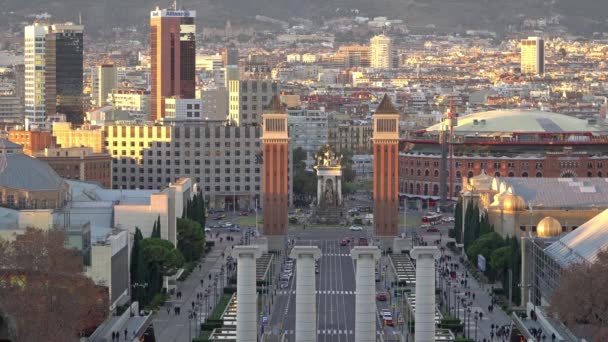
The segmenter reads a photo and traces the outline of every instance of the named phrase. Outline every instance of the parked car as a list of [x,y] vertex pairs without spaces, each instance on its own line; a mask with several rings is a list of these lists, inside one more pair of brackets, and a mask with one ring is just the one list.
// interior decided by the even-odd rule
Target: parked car
[[231,232],[239,232],[241,231],[240,228],[236,227],[230,227],[229,230]]
[[210,233],[212,231],[211,228],[207,227],[205,227],[204,230],[205,233]]
[[228,222],[224,223],[225,228],[226,227],[230,227],[234,225],[230,222]]
[[240,214],[240,216],[247,216],[250,214],[246,211],[241,211]]
[[387,299],[387,294],[384,292],[378,292],[376,295],[376,300],[381,301],[386,301]]
[[287,288],[289,286],[289,282],[287,281],[281,281],[280,284],[280,288],[283,289]]
[[340,245],[343,246],[348,246],[350,243],[350,239],[346,238],[344,238],[340,241]]
[[352,231],[362,231],[363,229],[363,227],[359,226],[357,226],[353,225],[352,227],[351,225],[349,229]]
[[440,230],[434,227],[429,227],[431,228],[427,228],[426,231],[426,232],[433,233],[438,233],[439,231]]

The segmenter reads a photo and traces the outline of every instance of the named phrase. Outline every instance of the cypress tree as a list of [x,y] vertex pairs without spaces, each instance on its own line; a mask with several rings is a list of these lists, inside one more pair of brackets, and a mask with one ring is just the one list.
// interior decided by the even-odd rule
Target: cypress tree
[[462,243],[461,239],[462,235],[462,223],[463,219],[462,210],[463,203],[462,202],[462,197],[459,197],[458,200],[455,210],[455,216],[454,227],[453,232],[454,230],[454,236],[452,236],[456,239],[457,243]]

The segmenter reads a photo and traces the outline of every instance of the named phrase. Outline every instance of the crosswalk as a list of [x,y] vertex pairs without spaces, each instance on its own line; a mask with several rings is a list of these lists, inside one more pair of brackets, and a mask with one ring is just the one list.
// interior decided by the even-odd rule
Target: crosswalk
[[349,257],[352,255],[348,253],[323,253],[322,256],[332,257],[330,256],[339,257]]
[[[349,291],[329,290],[319,290],[315,291],[317,295],[355,295],[357,291]],[[277,292],[280,295],[287,295],[291,294],[295,295],[297,291],[281,290]]]
[[[329,329],[320,329],[316,331],[318,335],[354,335],[354,331],[353,330],[349,330]],[[295,335],[295,331],[293,330],[284,330],[283,333],[285,335]]]

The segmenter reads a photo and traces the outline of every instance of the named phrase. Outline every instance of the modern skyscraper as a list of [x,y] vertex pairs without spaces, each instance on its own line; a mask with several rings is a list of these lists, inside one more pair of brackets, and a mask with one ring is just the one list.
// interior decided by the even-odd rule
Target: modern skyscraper
[[46,117],[57,113],[66,114],[68,121],[77,123],[82,122],[83,113],[82,104],[83,80],[83,26],[70,23],[49,25],[37,24],[25,26],[25,100],[26,128],[44,124]]
[[84,115],[83,110],[83,40],[84,26],[70,23],[64,24],[55,24],[51,26],[50,33],[47,37],[47,71],[54,71],[54,74],[50,72],[48,81],[54,81],[56,100],[56,113],[65,114],[68,122],[77,123],[82,123]]
[[117,69],[115,65],[109,64],[103,64],[97,66],[94,71],[93,78],[93,99],[96,106],[102,106],[106,104],[110,93],[112,95],[112,91],[118,87],[117,76]]
[[47,25],[33,24],[35,25],[25,26],[24,58],[25,68],[25,118],[26,130],[32,125],[44,123],[46,115],[51,115],[55,114],[55,106],[51,104],[48,100],[51,94],[47,94],[46,79],[46,39],[49,29]]
[[151,12],[151,33],[150,40],[151,52],[151,87],[150,120],[156,120],[164,117],[164,99],[168,97],[195,98],[195,66],[196,62],[195,35],[195,23],[196,11],[169,9],[157,9]]
[[392,52],[392,43],[391,38],[383,34],[381,34],[371,38],[370,42],[371,58],[371,64],[370,62],[372,68],[391,68],[393,63]]
[[521,41],[521,74],[531,74],[542,75],[545,71],[545,53],[544,40],[540,37],[530,37]]

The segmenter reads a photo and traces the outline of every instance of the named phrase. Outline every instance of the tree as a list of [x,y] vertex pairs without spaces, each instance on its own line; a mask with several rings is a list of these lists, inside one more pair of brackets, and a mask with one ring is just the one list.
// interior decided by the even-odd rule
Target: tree
[[137,301],[141,304],[145,304],[145,294],[146,290],[139,285],[146,283],[146,268],[144,263],[143,254],[141,247],[141,244],[143,240],[143,236],[140,229],[136,227],[131,254],[131,261],[130,276],[132,291],[132,300]]
[[292,153],[293,159],[293,165],[294,175],[296,175],[300,173],[305,172],[306,168],[306,164],[307,154],[301,147],[297,147],[299,148],[294,149]]
[[162,287],[162,276],[173,276],[181,266],[182,267],[184,263],[184,258],[180,252],[176,250],[171,242],[158,238],[150,238],[142,240],[141,247],[144,263],[147,270],[147,285],[146,298],[148,302],[153,295],[160,292]]
[[151,238],[161,238],[161,231],[160,214],[157,219],[154,223],[153,229],[152,233]]
[[462,222],[463,218],[462,211],[463,201],[462,197],[459,197],[458,200],[455,210],[455,216],[453,233],[454,237],[458,243],[462,243],[464,241],[461,241],[462,237]]
[[178,249],[182,254],[185,260],[189,262],[199,260],[202,255],[204,249],[205,241],[203,230],[198,222],[187,219],[177,219],[177,233]]
[[592,335],[595,341],[608,341],[608,286],[608,249],[598,253],[597,259],[593,263],[583,262],[572,265],[562,270],[559,286],[554,292],[550,300],[549,312],[555,315],[569,327],[579,326]]
[[65,248],[66,235],[60,230],[41,230],[28,228],[23,235],[19,235],[14,241],[0,240],[0,306],[5,315],[10,316],[9,320],[14,323],[16,341],[78,341],[78,334],[95,329],[108,315],[109,301],[108,293],[106,288],[95,285],[93,281],[84,274],[83,258],[79,251]]

